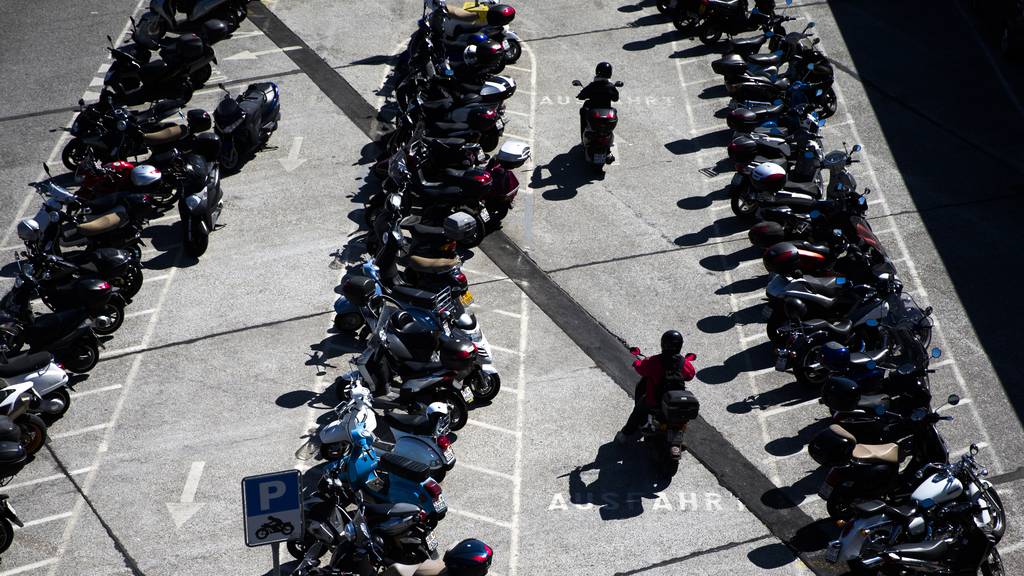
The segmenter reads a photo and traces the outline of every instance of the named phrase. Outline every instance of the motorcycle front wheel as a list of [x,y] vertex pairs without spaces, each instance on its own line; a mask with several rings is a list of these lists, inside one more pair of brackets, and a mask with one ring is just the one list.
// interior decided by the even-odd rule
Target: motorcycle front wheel
[[731,186],[729,191],[730,197],[730,205],[733,212],[739,219],[749,222],[753,221],[758,205],[751,195],[747,186]]
[[482,402],[490,402],[497,396],[500,390],[500,376],[497,374],[491,374],[485,373],[479,369],[477,373],[473,378],[471,382],[471,389],[476,400]]
[[64,148],[61,155],[61,159],[63,164],[68,170],[73,172],[77,170],[81,162],[89,155],[90,147],[81,140],[77,138],[73,138]]
[[39,451],[46,442],[47,434],[47,427],[45,422],[38,415],[28,413],[22,416],[17,422],[22,434],[21,443],[28,455],[33,455]]
[[228,173],[235,173],[240,169],[241,163],[241,156],[239,152],[232,143],[228,143],[222,151],[220,158],[221,167]]
[[194,217],[188,223],[189,231],[186,236],[184,243],[185,251],[196,258],[200,257],[207,251],[209,243],[209,233],[202,218]]
[[167,28],[166,23],[163,18],[153,12],[149,11],[141,16],[138,25],[138,29],[141,34],[153,40],[158,40],[166,34]]
[[718,29],[713,26],[705,24],[705,25],[699,32],[698,36],[700,41],[705,45],[712,45],[716,44],[721,40],[723,33],[720,29]]
[[451,431],[457,431],[463,428],[466,424],[468,420],[468,406],[460,393],[453,390],[448,390],[442,394],[439,400],[449,405],[450,427]]
[[0,554],[4,553],[9,548],[13,541],[14,537],[14,532],[12,524],[7,518],[0,518]]
[[202,87],[209,80],[212,75],[212,64],[206,64],[206,65],[189,75],[189,78],[193,89]]
[[522,48],[520,42],[517,40],[511,38],[507,40],[509,44],[509,48],[506,52],[506,64],[513,65],[519,60],[522,54]]
[[67,370],[79,374],[87,373],[94,368],[98,361],[99,356],[99,352],[95,344],[91,341],[82,338],[67,349],[57,355],[61,362]]
[[71,400],[70,394],[66,388],[62,388],[47,395],[45,399],[50,400],[54,399],[59,400],[63,403],[63,407],[60,412],[53,414],[48,414],[43,417],[44,422],[50,425],[64,415],[68,411]]
[[106,326],[101,326],[98,324],[93,325],[93,331],[98,335],[104,336],[111,335],[118,330],[123,323],[124,319],[124,306],[118,302],[108,302],[104,307],[100,315],[109,319],[110,323]]

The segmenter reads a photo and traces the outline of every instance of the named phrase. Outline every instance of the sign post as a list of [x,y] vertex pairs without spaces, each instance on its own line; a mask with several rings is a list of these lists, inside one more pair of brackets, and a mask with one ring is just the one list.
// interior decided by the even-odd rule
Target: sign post
[[304,528],[300,473],[296,469],[243,478],[242,487],[245,539],[246,545],[252,547],[271,544],[275,576],[280,576],[280,542],[301,538]]

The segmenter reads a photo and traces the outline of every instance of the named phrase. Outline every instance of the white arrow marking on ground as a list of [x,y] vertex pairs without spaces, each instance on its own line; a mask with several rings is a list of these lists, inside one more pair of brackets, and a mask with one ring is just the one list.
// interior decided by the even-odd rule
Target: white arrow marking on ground
[[303,137],[295,137],[287,158],[279,159],[279,161],[283,167],[288,172],[292,172],[306,161],[306,159],[300,159],[299,157],[301,146],[303,141]]
[[260,56],[301,49],[301,46],[288,46],[290,47],[276,48],[268,50],[252,52],[252,51],[245,50],[236,54],[224,58],[221,60],[252,60],[256,59]]
[[182,527],[204,504],[194,502],[195,497],[204,468],[206,462],[198,461],[192,463],[180,498],[180,502],[172,502],[166,503],[169,512],[177,528]]

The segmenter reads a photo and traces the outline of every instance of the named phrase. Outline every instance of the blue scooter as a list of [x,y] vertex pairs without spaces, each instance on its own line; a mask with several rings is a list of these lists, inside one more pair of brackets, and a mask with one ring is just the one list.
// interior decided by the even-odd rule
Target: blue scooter
[[405,503],[417,505],[428,515],[428,524],[432,530],[446,514],[447,506],[442,487],[429,475],[430,469],[427,465],[390,452],[379,455],[373,446],[375,435],[358,423],[351,432],[352,441],[349,450],[341,459],[328,463],[325,467],[325,474],[334,474],[351,489],[362,492],[368,499],[378,503]]

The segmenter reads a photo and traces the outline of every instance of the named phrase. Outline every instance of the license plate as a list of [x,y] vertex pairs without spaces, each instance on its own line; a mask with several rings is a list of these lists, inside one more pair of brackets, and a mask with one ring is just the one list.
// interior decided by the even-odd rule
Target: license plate
[[606,161],[607,155],[605,154],[595,154],[593,157],[594,163],[603,163]]
[[841,548],[840,544],[837,542],[831,544],[826,552],[825,558],[827,562],[833,563],[837,563]]
[[818,494],[823,500],[827,500],[831,495],[834,489],[832,485],[824,483],[819,490]]
[[453,447],[450,447],[445,450],[443,455],[445,460],[446,464],[450,464],[455,458],[454,450]]
[[469,305],[473,304],[474,300],[473,296],[468,289],[460,298],[461,303],[465,306],[469,306]]
[[501,131],[505,126],[505,122],[500,118],[496,120],[496,130]]
[[762,310],[762,317],[766,319],[770,318],[772,314],[772,308],[768,305],[764,305],[763,309]]
[[435,536],[431,532],[426,538],[426,546],[430,552],[434,552],[438,546],[438,542]]
[[474,397],[471,389],[467,386],[462,388],[461,392],[462,396],[467,403],[471,403]]
[[486,208],[482,208],[480,212],[480,216],[481,218],[485,223],[490,221],[490,216],[489,212]]
[[442,512],[447,510],[447,506],[445,498],[443,494],[442,494],[433,502],[435,510],[438,512]]
[[782,372],[786,371],[787,365],[787,359],[784,357],[779,357],[776,362],[775,369],[778,371]]

